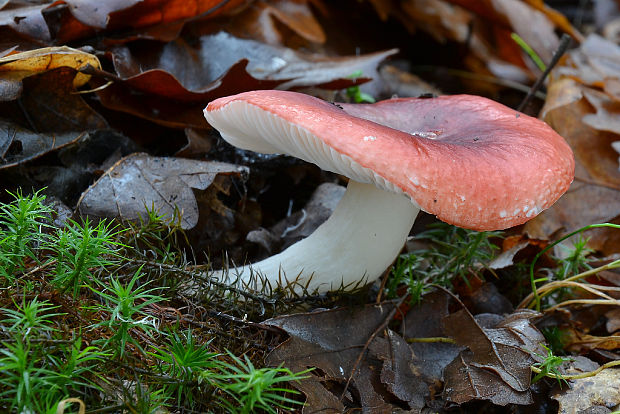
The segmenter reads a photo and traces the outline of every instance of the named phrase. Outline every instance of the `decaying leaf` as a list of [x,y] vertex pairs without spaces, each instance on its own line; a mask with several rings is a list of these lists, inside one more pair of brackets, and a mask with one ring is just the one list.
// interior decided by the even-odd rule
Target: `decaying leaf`
[[[620,81],[620,47],[606,41],[595,35],[591,35],[580,48],[570,52],[553,74],[548,89],[547,100],[541,114],[544,120],[566,139],[573,150],[576,163],[575,180],[568,191],[553,207],[526,224],[525,229],[532,237],[545,238],[560,232],[569,232],[590,224],[604,222],[615,222],[620,220],[620,172],[618,168],[618,157],[613,148],[613,142],[617,141],[620,134],[620,124],[615,120],[620,114],[620,107],[615,97],[607,92],[609,85]],[[588,232],[589,246],[606,254],[614,254],[620,247],[616,230],[599,229]]]
[[29,76],[61,67],[68,67],[77,70],[73,83],[75,89],[85,84],[91,77],[78,71],[89,65],[96,69],[100,69],[101,65],[97,57],[91,54],[65,46],[59,47],[50,47],[22,52],[12,54],[0,58],[0,79],[17,82]]
[[51,151],[57,150],[78,141],[88,133],[85,132],[70,132],[58,134],[51,133],[41,134],[30,131],[17,126],[7,121],[0,120],[0,170],[15,166],[34,159],[43,155]]
[[45,42],[53,40],[59,43],[65,43],[98,33],[105,30],[122,30],[142,28],[150,28],[141,32],[141,37],[151,37],[169,40],[180,31],[183,23],[192,19],[213,17],[236,10],[246,2],[246,0],[183,0],[112,0],[103,2],[95,0],[66,0],[56,2],[24,6],[20,3],[13,8],[9,7],[0,11],[0,26],[6,26],[18,33]]
[[[323,43],[327,40],[323,29],[315,17],[307,1],[291,0],[258,0],[251,3],[240,13],[226,18],[213,21],[213,25],[238,37],[249,38],[269,44],[276,45],[285,45],[289,47],[296,36],[290,36],[289,31],[283,32],[279,26],[283,25],[300,38],[313,43]],[[199,29],[213,30],[212,26],[203,24]]]
[[38,132],[50,132],[59,133],[71,131],[78,131],[104,129],[108,126],[105,118],[86,104],[81,95],[74,93],[73,81],[77,73],[74,69],[67,67],[60,67],[55,69],[28,77],[22,80],[23,90],[19,105],[21,110],[25,115],[27,123]]
[[247,174],[247,168],[225,163],[174,158],[153,157],[142,153],[136,153],[121,159],[108,170],[88,189],[82,194],[77,207],[80,214],[98,217],[120,218],[136,221],[140,216],[146,217],[146,209],[154,209],[170,219],[175,218],[175,212],[181,213],[181,227],[188,230],[198,223],[199,209],[192,188],[203,190],[210,186],[219,174],[232,175]]
[[445,332],[460,345],[467,346],[467,350],[461,352],[453,362],[449,364],[444,373],[446,382],[444,392],[445,399],[460,404],[476,399],[486,399],[497,405],[518,404],[529,404],[533,402],[530,390],[531,366],[535,361],[532,356],[533,352],[542,355],[544,351],[539,345],[544,342],[544,336],[532,325],[531,320],[538,313],[527,311],[520,311],[509,316],[493,328],[482,328],[467,310],[463,309],[446,317],[443,323]]
[[557,26],[579,39],[579,34],[562,15],[536,1],[506,0],[419,0],[403,2],[394,2],[383,0],[370,1],[383,21],[390,15],[400,20],[409,31],[422,30],[429,33],[439,42],[454,41],[467,44],[469,51],[463,62],[469,69],[477,73],[491,74],[499,78],[526,81],[539,71],[511,37],[511,33],[516,33],[541,56],[544,62],[549,62],[559,40],[554,30]]
[[[192,47],[180,40],[144,49],[144,44],[139,47],[121,46],[111,49],[115,69],[122,80],[98,93],[103,104],[109,108],[133,114],[167,126],[180,127],[207,128],[207,124],[202,115],[202,111],[208,102],[218,97],[255,89],[287,89],[314,86],[329,89],[342,89],[368,80],[376,75],[376,67],[383,60],[397,51],[391,50],[359,56],[328,58],[305,54],[286,48],[268,45],[254,40],[236,38],[224,32],[201,37],[199,47]],[[357,71],[362,71],[365,78],[351,79],[350,75]]]
[[[311,367],[317,367],[312,377],[293,385],[303,392],[306,397],[305,413],[321,412],[328,413],[341,413],[344,409],[344,404],[363,407],[374,412],[391,412],[391,405],[386,402],[376,388],[379,379],[381,363],[374,357],[367,355],[361,359],[348,390],[341,402],[340,395],[357,359],[371,335],[386,320],[394,306],[390,301],[379,305],[369,305],[359,309],[338,309],[278,317],[264,322],[269,325],[279,327],[291,337],[269,354],[266,361],[270,365],[283,364],[295,372]],[[406,350],[404,358],[410,357],[410,351]],[[354,396],[359,396],[359,401]]]

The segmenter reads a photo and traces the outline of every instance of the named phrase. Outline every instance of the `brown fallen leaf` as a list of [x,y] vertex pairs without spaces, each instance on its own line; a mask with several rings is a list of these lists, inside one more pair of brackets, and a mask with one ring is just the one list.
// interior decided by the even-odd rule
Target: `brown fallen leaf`
[[[591,34],[580,48],[570,52],[552,74],[547,95],[547,100],[541,114],[542,118],[567,140],[574,152],[576,163],[575,180],[568,191],[553,207],[526,224],[525,231],[531,236],[538,238],[547,238],[562,232],[566,233],[590,224],[605,222],[620,222],[620,174],[617,154],[613,148],[613,142],[617,141],[620,134],[620,126],[615,119],[620,113],[620,108],[615,97],[604,91],[605,86],[613,79],[620,80],[620,47]],[[620,245],[620,237],[617,230],[597,229],[588,232],[589,246],[608,255],[618,252]]]
[[[143,29],[147,37],[159,38],[153,28],[161,28],[169,30],[160,30],[161,38],[170,40],[170,28],[164,25],[175,26],[171,33],[178,33],[184,22],[194,19],[212,17],[235,11],[248,1],[246,0],[112,0],[103,2],[95,0],[62,0],[57,2],[32,5],[16,4],[15,7],[5,8],[0,11],[0,26],[6,26],[18,33],[45,42],[55,41],[59,44],[66,43],[107,30],[114,31],[133,29]],[[144,28],[150,28],[152,33],[150,37]]]
[[58,134],[51,133],[43,134],[36,133],[22,128],[7,121],[0,120],[0,170],[16,166],[76,142],[87,134],[84,132],[73,132]]
[[97,57],[91,54],[65,46],[59,47],[51,47],[15,53],[0,58],[0,79],[18,82],[29,76],[61,67],[68,67],[76,70],[75,77],[73,81],[73,87],[78,88],[85,84],[91,77],[78,71],[88,65],[99,70],[101,66]]
[[[278,317],[265,321],[266,325],[282,328],[290,337],[270,353],[265,361],[269,365],[283,365],[294,371],[300,371],[310,367],[316,367],[312,377],[292,385],[305,394],[307,400],[302,412],[342,413],[346,406],[360,407],[367,412],[390,413],[394,407],[383,398],[380,383],[381,362],[371,355],[366,354],[357,366],[347,393],[341,402],[340,395],[360,353],[373,332],[382,325],[394,307],[394,302],[386,302],[379,305],[370,305],[355,309],[345,308]],[[410,354],[410,350],[404,349],[405,355],[398,357],[406,359]]]
[[104,129],[108,127],[107,121],[97,112],[90,107],[82,98],[80,94],[76,94],[73,85],[76,74],[74,69],[67,67],[61,67],[28,77],[22,80],[23,89],[18,106],[26,119],[23,123],[40,132],[50,132],[59,133],[71,131],[78,131]]
[[[223,30],[238,37],[249,38],[273,45],[281,45],[292,47],[303,41],[320,44],[326,42],[326,36],[322,27],[316,19],[308,1],[302,0],[259,0],[252,2],[240,13],[224,18],[216,19],[196,25],[192,28],[202,34]],[[312,1],[313,5],[325,9],[316,1]],[[287,30],[282,30],[283,24]]]
[[[341,89],[370,80],[376,73],[376,67],[383,60],[397,51],[391,50],[359,56],[329,58],[301,53],[286,48],[273,46],[247,39],[236,38],[224,32],[201,37],[199,47],[193,48],[180,40],[162,45],[157,44],[150,49],[144,47],[120,46],[112,49],[114,67],[121,79],[97,93],[103,105],[112,109],[129,113],[163,125],[179,128],[208,128],[201,112],[208,102],[219,97],[257,89],[287,89],[311,86],[328,89]],[[368,77],[353,79],[348,77],[356,71],[361,71]]]
[[540,71],[511,37],[513,31],[525,40],[542,58],[544,62],[549,62],[560,41],[554,29],[560,28],[580,40],[580,35],[561,14],[554,11],[537,0],[528,1],[514,0],[421,0],[403,2],[394,2],[386,0],[371,0],[372,4],[382,20],[386,20],[389,15],[397,19],[411,32],[422,30],[428,33],[441,43],[452,41],[465,44],[468,50],[462,62],[469,70],[482,75],[492,75],[498,78],[522,82],[530,81]]
[[[111,49],[116,73],[136,89],[176,99],[191,99],[188,93],[204,94],[213,90],[215,81],[224,76],[231,67],[244,59],[249,60],[246,69],[249,75],[260,81],[279,81],[278,89],[290,89],[311,86],[324,87],[336,83],[340,85],[328,88],[340,89],[357,84],[350,76],[353,72],[360,71],[368,78],[375,77],[377,64],[397,51],[393,49],[359,56],[329,57],[301,53],[287,48],[265,44],[254,40],[238,38],[224,32],[203,36],[199,40],[200,46],[194,49],[180,40],[146,51],[142,48],[125,46]],[[174,78],[179,85],[174,87],[184,89],[185,93],[169,92],[170,86],[155,83],[150,77],[159,71],[165,72]]]
[[192,188],[203,190],[210,186],[219,174],[240,176],[248,173],[246,168],[230,164],[211,161],[199,161],[186,159],[155,157],[142,153],[136,153],[121,159],[108,170],[90,187],[81,196],[76,209],[82,215],[96,217],[119,218],[129,220],[136,220],[140,217],[147,217],[146,209],[153,209],[169,219],[175,219],[175,211],[181,214],[180,224],[183,229],[190,229],[198,223],[199,209]]
[[493,328],[482,328],[465,308],[446,317],[443,322],[444,331],[460,345],[468,347],[445,369],[445,384],[444,395],[447,400],[460,404],[473,400],[489,400],[495,405],[520,404],[529,404],[533,402],[530,387],[531,372],[530,367],[534,362],[533,352],[543,356],[544,350],[540,345],[545,341],[543,335],[531,324],[531,319],[539,315],[535,312],[521,310],[510,315]]

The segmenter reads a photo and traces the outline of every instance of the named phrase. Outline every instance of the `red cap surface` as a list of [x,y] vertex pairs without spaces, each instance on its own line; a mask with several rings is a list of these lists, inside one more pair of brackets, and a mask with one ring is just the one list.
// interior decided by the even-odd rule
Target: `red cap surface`
[[[315,163],[323,168],[344,174],[361,181],[374,181],[381,187],[404,192],[422,209],[444,221],[461,227],[479,230],[503,229],[523,223],[552,205],[568,188],[574,176],[574,161],[572,151],[563,138],[545,123],[485,98],[465,95],[448,96],[426,99],[414,98],[392,99],[373,104],[340,104],[342,108],[307,95],[283,91],[254,91],[215,100],[205,109],[206,119],[234,145],[256,151],[286,153]],[[303,137],[302,142],[292,140]]]

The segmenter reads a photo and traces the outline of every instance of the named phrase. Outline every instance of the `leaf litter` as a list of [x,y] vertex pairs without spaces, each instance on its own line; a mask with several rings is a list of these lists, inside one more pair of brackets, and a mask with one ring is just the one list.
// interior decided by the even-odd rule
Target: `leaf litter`
[[[375,79],[368,87],[387,99],[396,89],[401,96],[438,91],[402,69],[410,67],[391,47],[409,42],[407,35],[382,47],[335,53],[344,41],[330,35],[337,6],[318,1],[290,0],[188,2],[188,8],[175,1],[121,0],[102,4],[68,1],[49,4],[9,2],[0,9],[0,168],[7,178],[25,174],[34,185],[47,185],[84,215],[134,220],[148,216],[151,206],[172,219],[171,228],[193,229],[190,248],[212,252],[227,248],[236,260],[277,251],[310,232],[324,220],[338,194],[337,177],[305,172],[300,176],[336,190],[318,201],[310,190],[281,195],[278,208],[263,202],[266,193],[286,192],[275,177],[302,184],[286,160],[231,151],[209,129],[200,112],[209,100],[249,89],[301,89],[333,99],[341,89]],[[466,305],[467,309],[440,290],[432,291],[410,306],[404,283],[397,287],[402,300],[355,307],[337,295],[288,298],[245,295],[215,284],[202,286],[201,303],[176,296],[165,306],[148,310],[165,321],[193,328],[198,336],[218,349],[231,347],[258,362],[277,366],[281,364],[298,372],[314,366],[311,377],[297,384],[308,401],[303,411],[357,409],[367,412],[443,410],[455,405],[470,406],[476,401],[488,401],[498,406],[533,403],[540,388],[530,386],[530,366],[546,353],[539,347],[546,341],[538,329],[560,328],[563,350],[584,353],[603,360],[617,358],[619,317],[615,307],[587,306],[545,313],[539,321],[536,313],[512,309],[516,289],[528,288],[521,268],[546,246],[544,239],[598,220],[618,221],[618,102],[617,46],[591,35],[554,70],[542,117],[566,137],[576,154],[579,174],[568,196],[525,229],[534,239],[521,235],[519,228],[504,239],[503,253],[489,264],[480,263],[457,278],[445,274]],[[490,75],[523,82],[534,79],[539,72],[509,36],[517,32],[546,62],[558,43],[557,29],[582,39],[564,16],[536,0],[507,1],[430,0],[400,3],[375,0],[361,3],[366,17],[398,20],[409,33],[428,32],[435,48],[454,42],[460,45],[459,64],[477,76]],[[199,277],[205,267],[188,265],[181,258],[176,266],[142,262],[152,273],[164,276],[166,288],[175,284],[169,274]],[[592,234],[590,245],[609,257],[618,251],[620,236],[602,231]],[[593,381],[570,381],[583,394],[593,395],[604,383],[617,381],[614,370]],[[549,275],[560,259],[546,254],[534,271]],[[588,283],[618,286],[616,272],[603,272]],[[583,404],[612,406],[618,399],[611,391],[599,399],[580,399]],[[47,291],[42,294],[76,316],[74,303]],[[393,85],[379,85],[378,67],[383,60],[391,56],[395,65],[380,69]],[[561,410],[574,403],[576,392],[557,392]],[[128,138],[108,129],[125,123]],[[499,94],[500,87],[473,87]],[[356,294],[368,301],[368,289]],[[142,136],[158,131],[150,142]],[[281,316],[315,307],[315,311]],[[350,78],[359,69],[364,77]],[[212,331],[225,334],[213,340]],[[429,54],[418,54],[415,63]],[[357,31],[373,31],[362,25]]]

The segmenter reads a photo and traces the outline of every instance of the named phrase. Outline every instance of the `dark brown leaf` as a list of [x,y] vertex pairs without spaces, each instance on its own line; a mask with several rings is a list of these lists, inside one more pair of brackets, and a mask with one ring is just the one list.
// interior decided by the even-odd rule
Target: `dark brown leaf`
[[368,78],[348,79],[353,72],[360,70],[368,77],[376,73],[376,67],[384,58],[396,52],[392,50],[354,57],[327,58],[301,54],[290,49],[271,46],[251,40],[239,39],[222,32],[201,38],[200,47],[193,49],[181,41],[173,42],[146,52],[124,46],[113,49],[113,57],[116,70],[123,80],[97,93],[106,107],[136,115],[162,125],[179,128],[208,128],[202,112],[207,103],[216,98],[249,90],[276,88],[281,89],[298,88],[312,85],[328,89],[341,89],[368,80]]
[[[378,305],[369,305],[359,309],[339,309],[279,317],[265,321],[267,325],[279,327],[291,336],[268,355],[266,362],[270,365],[282,364],[295,372],[311,367],[319,368],[312,377],[293,385],[305,394],[307,399],[303,411],[309,413],[317,412],[338,413],[344,411],[344,405],[339,399],[342,388],[353,369],[356,360],[370,336],[385,320],[395,305],[389,302]],[[348,389],[356,390],[360,400],[354,399],[351,390],[345,396],[345,402],[361,406],[365,412],[391,412],[391,405],[386,402],[377,388],[380,371],[380,363],[370,355],[364,355]],[[409,355],[410,351],[404,350]]]
[[545,342],[542,334],[531,324],[530,319],[536,316],[536,312],[522,311],[511,315],[494,328],[482,328],[467,310],[463,309],[450,315],[444,319],[444,329],[449,336],[456,340],[458,344],[469,347],[445,369],[446,381],[444,395],[449,400],[460,404],[476,399],[486,399],[497,405],[518,404],[528,404],[533,402],[529,388],[531,375],[530,365],[534,362],[531,353],[543,354],[540,344]]
[[[570,52],[554,71],[548,90],[548,97],[542,112],[543,119],[567,139],[574,152],[576,161],[575,181],[563,198],[552,208],[528,223],[525,228],[529,234],[538,237],[548,237],[560,231],[568,232],[590,224],[604,222],[620,222],[620,175],[617,153],[612,149],[620,134],[620,126],[616,120],[620,111],[619,98],[609,86],[620,80],[620,47],[595,35],[590,35],[581,47]],[[589,246],[608,255],[617,252],[620,245],[620,237],[617,231],[603,228],[588,232]]]
[[[313,43],[324,43],[326,39],[325,33],[313,13],[306,0],[259,0],[253,2],[240,13],[223,19],[214,20],[211,24],[201,24],[197,29],[204,34],[208,31],[223,30],[236,36],[244,38],[249,38],[269,44],[292,47],[296,39],[304,40]],[[283,32],[281,24],[285,26],[287,30]]]
[[52,133],[44,134],[40,134],[29,131],[19,127],[7,121],[0,120],[0,170],[15,166],[34,159],[43,155],[51,151],[54,151],[76,142],[87,134],[84,132],[71,132],[56,134]]
[[80,214],[98,217],[118,218],[136,220],[141,216],[146,218],[146,209],[154,209],[160,214],[165,214],[168,219],[173,219],[176,210],[181,214],[181,227],[188,230],[198,223],[199,209],[192,188],[203,190],[210,186],[219,174],[230,175],[247,174],[247,168],[219,162],[196,161],[187,159],[154,157],[141,153],[137,153],[123,158],[115,164],[88,189],[82,195],[78,203],[77,209]]

